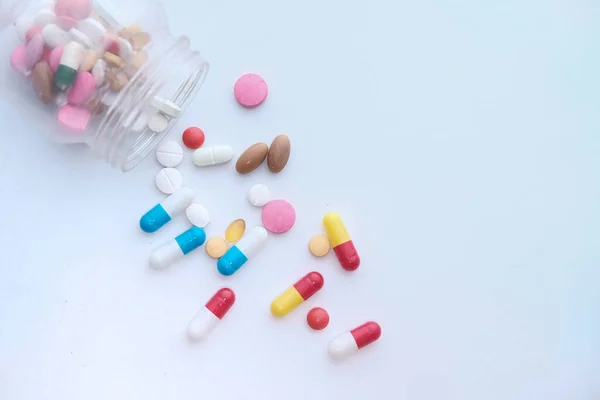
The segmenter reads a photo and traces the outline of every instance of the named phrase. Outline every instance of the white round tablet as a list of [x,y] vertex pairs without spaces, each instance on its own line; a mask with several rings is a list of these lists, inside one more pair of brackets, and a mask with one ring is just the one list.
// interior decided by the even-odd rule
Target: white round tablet
[[204,228],[209,224],[210,220],[210,215],[206,209],[202,205],[198,203],[194,203],[186,209],[186,214],[190,222],[194,225],[198,227]]
[[54,12],[48,9],[41,9],[39,13],[37,15],[34,20],[34,25],[41,27],[43,27],[48,24],[54,23],[58,20]]
[[47,47],[51,48],[55,48],[60,46],[64,46],[69,43],[70,39],[69,34],[58,26],[54,24],[48,24],[42,29],[42,33],[47,46]]
[[183,186],[183,179],[181,173],[177,169],[173,168],[163,168],[157,175],[155,181],[157,188],[163,193],[167,194],[171,194]]
[[266,185],[262,184],[257,184],[250,189],[248,193],[248,200],[252,205],[257,207],[261,207],[267,204],[271,200],[271,196],[270,191]]
[[157,159],[159,163],[165,167],[175,167],[179,165],[183,159],[183,149],[177,142],[173,141],[165,141],[160,144],[157,150]]
[[134,54],[134,51],[132,46],[130,42],[120,37],[118,39],[117,37],[117,42],[119,50],[119,55],[122,59],[126,61],[130,59]]
[[157,113],[151,117],[148,123],[148,128],[154,132],[159,133],[163,131],[168,127],[169,121],[166,116],[160,113]]

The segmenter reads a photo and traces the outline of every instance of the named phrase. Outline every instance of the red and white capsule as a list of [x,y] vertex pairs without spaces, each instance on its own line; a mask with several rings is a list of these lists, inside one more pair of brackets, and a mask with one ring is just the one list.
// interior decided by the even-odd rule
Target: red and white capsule
[[342,359],[355,353],[362,348],[376,341],[381,335],[381,328],[379,324],[372,321],[370,321],[348,332],[342,334],[333,339],[329,344],[328,351],[331,357],[335,359]]
[[194,342],[202,341],[204,339],[212,332],[219,323],[223,317],[229,310],[235,301],[235,294],[230,288],[222,288],[212,297],[200,311],[190,322],[187,329],[187,334],[189,339]]

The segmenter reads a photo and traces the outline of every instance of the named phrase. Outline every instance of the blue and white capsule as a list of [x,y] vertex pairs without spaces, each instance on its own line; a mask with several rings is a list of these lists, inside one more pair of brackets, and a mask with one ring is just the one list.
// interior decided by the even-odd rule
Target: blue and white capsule
[[265,228],[261,227],[255,227],[249,232],[245,234],[237,244],[229,249],[225,255],[218,260],[217,265],[218,271],[223,275],[228,276],[232,275],[246,263],[250,259],[258,253],[268,238],[268,234]]
[[140,227],[144,232],[151,233],[155,232],[171,220],[173,216],[184,211],[184,210],[191,205],[194,200],[195,194],[193,190],[187,187],[182,187],[170,195],[162,202],[158,204],[145,214],[140,221]]
[[205,231],[201,228],[197,227],[193,227],[179,236],[155,250],[151,255],[149,261],[151,267],[155,269],[163,269],[168,267],[186,255],[197,249],[204,244],[206,237]]

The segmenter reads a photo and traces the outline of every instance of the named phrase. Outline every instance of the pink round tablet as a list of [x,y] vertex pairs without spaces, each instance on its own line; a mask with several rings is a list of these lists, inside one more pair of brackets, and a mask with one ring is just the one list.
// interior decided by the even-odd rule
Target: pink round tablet
[[65,129],[70,132],[75,133],[82,133],[85,129],[89,122],[91,117],[91,113],[84,107],[76,106],[68,104],[59,109],[57,119],[60,125]]
[[72,17],[79,20],[88,18],[92,12],[93,8],[91,0],[69,0],[68,14]]
[[295,210],[291,204],[284,200],[274,200],[265,205],[262,210],[262,221],[265,228],[270,232],[278,234],[288,232],[294,225],[296,218]]
[[57,21],[58,26],[62,28],[64,30],[69,30],[76,27],[78,23],[78,20],[70,16],[66,15],[60,15],[62,16],[58,16]]
[[50,52],[49,59],[49,64],[53,72],[57,73],[56,72],[60,64],[61,59],[64,51],[64,46],[60,46],[55,48]]
[[256,74],[250,73],[241,76],[234,85],[234,94],[238,102],[243,106],[247,108],[253,108],[258,106],[264,102],[268,94],[268,86],[263,78]]
[[10,61],[12,68],[19,72],[22,76],[27,76],[27,69],[25,66],[25,61],[27,50],[25,45],[19,45],[12,52],[10,57]]
[[76,80],[69,94],[68,99],[69,103],[76,105],[82,105],[88,102],[95,90],[96,86],[95,78],[90,72],[80,71],[77,76]]

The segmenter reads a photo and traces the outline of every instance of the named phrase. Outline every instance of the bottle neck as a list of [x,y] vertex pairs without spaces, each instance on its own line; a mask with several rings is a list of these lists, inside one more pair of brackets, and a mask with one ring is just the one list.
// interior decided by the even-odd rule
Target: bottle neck
[[157,111],[152,109],[152,100],[157,96],[171,101],[184,111],[199,89],[207,74],[209,67],[199,53],[190,49],[188,37],[183,36],[174,38],[166,34],[161,40],[153,42],[152,51],[153,55],[133,77],[119,94],[99,125],[98,129],[90,134],[86,141],[94,152],[114,167],[127,171],[131,170],[153,151],[176,123],[177,119],[170,119],[167,128],[159,132],[152,131],[146,123]]

